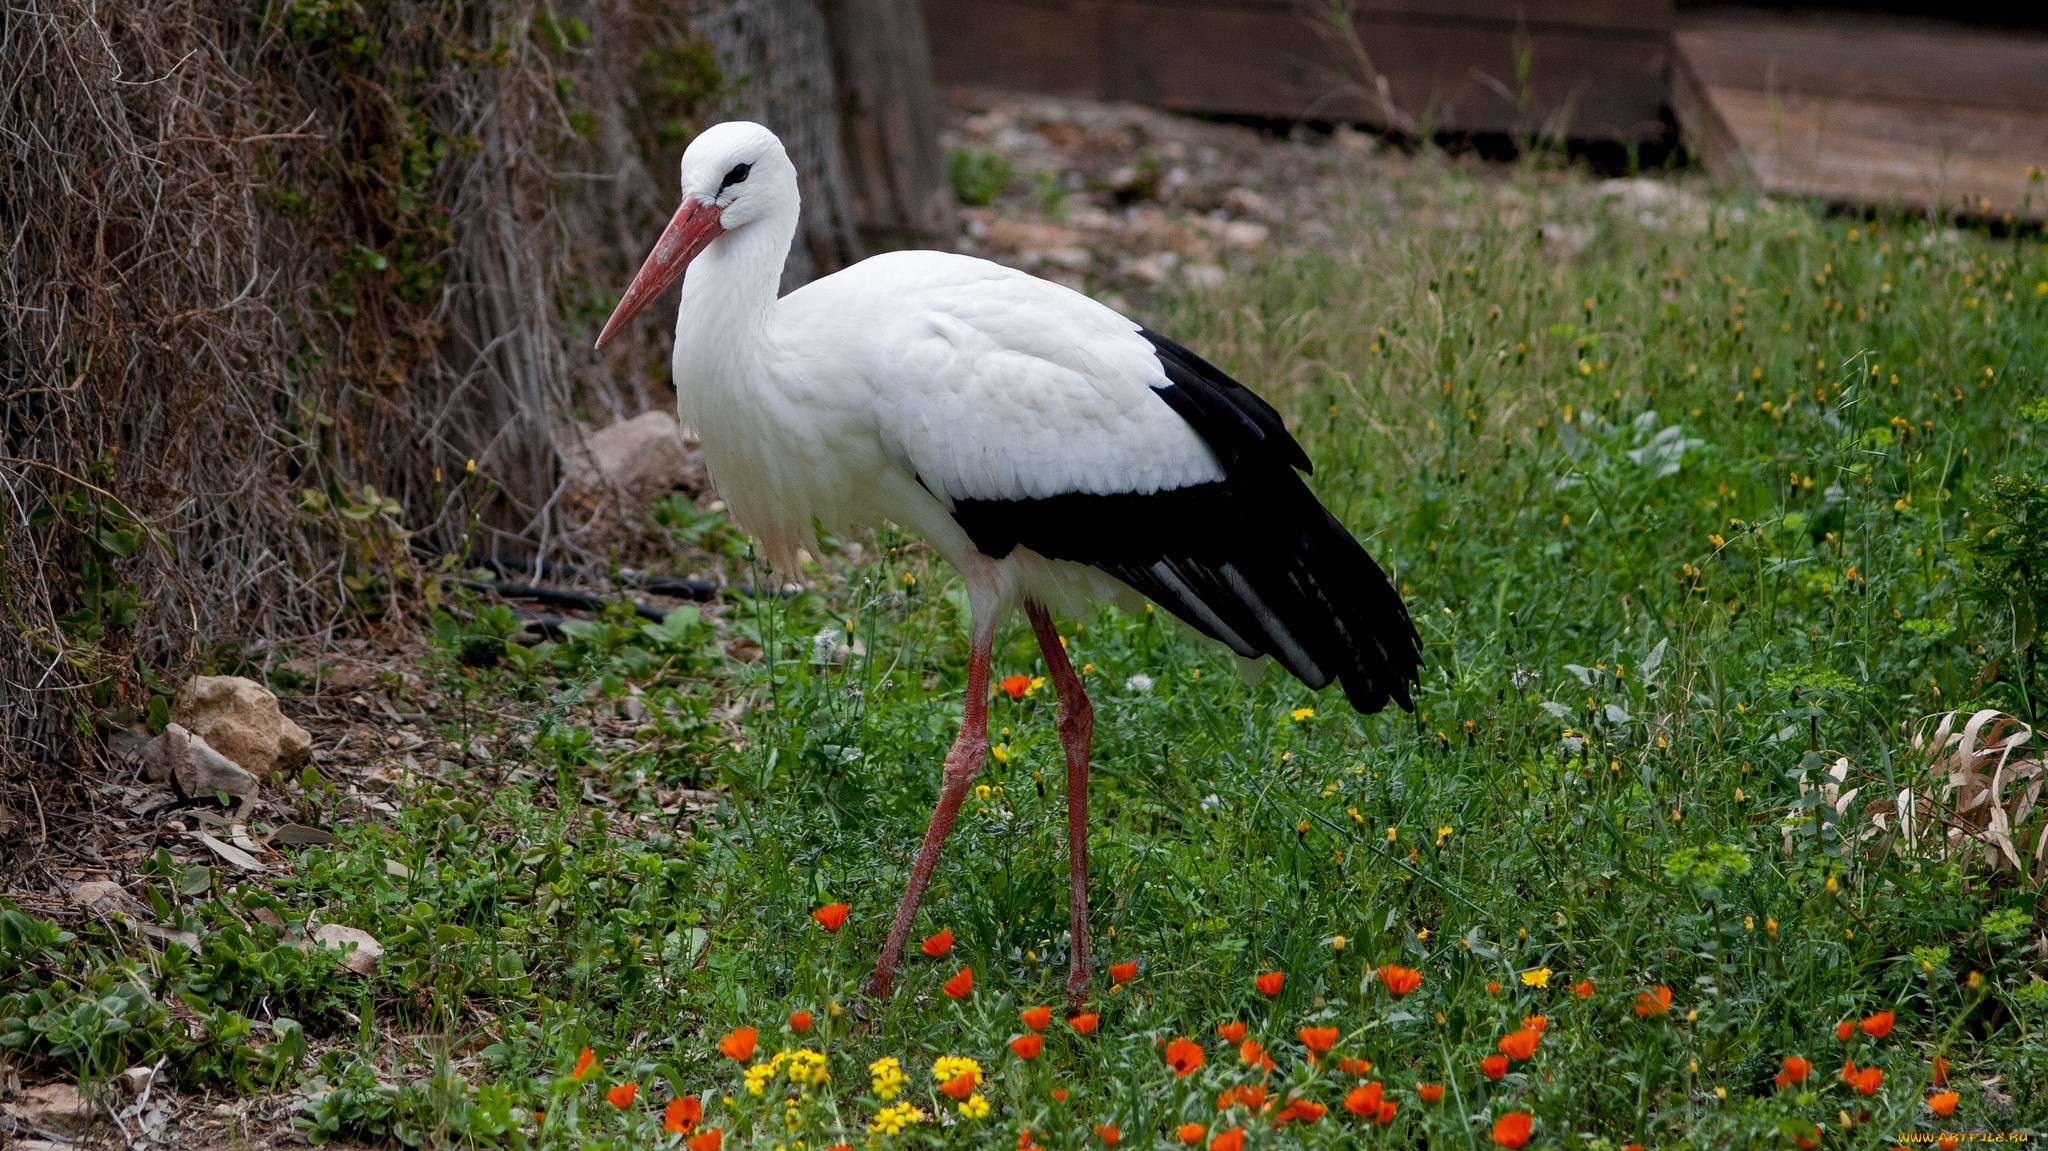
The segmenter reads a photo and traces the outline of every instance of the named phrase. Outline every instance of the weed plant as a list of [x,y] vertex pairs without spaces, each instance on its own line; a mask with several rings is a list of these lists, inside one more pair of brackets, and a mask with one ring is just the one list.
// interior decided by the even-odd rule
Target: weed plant
[[[1973,859],[1879,853],[1861,804],[1826,803],[1823,773],[1842,758],[1867,798],[1940,788],[1905,736],[1924,715],[1982,705],[2033,717],[2042,688],[2030,646],[2041,577],[1986,540],[1989,519],[2040,514],[2021,491],[2048,444],[2048,258],[2039,239],[1731,199],[1613,212],[1594,188],[1525,177],[1502,185],[1443,170],[1339,221],[1340,241],[1247,267],[1149,317],[1286,409],[1316,465],[1313,487],[1394,574],[1425,638],[1418,712],[1364,717],[1278,673],[1247,683],[1227,656],[1155,613],[1100,613],[1061,625],[1098,705],[1091,844],[1099,962],[1090,1030],[1066,1022],[1064,789],[1052,694],[1021,621],[999,635],[991,754],[930,891],[897,996],[862,1011],[857,997],[925,826],[964,685],[966,602],[956,577],[903,535],[824,541],[810,589],[650,624],[624,614],[571,626],[561,643],[519,649],[503,615],[447,616],[430,671],[454,756],[407,778],[392,815],[351,819],[274,885],[157,884],[166,915],[205,941],[144,951],[106,928],[70,935],[7,912],[0,1044],[90,1077],[167,1053],[181,1076],[260,1086],[294,1065],[309,1137],[550,1148],[1250,1146],[1889,1147],[1917,1131],[2042,1131],[2048,1120],[2048,956],[2038,891]],[[281,941],[312,917],[369,930],[386,948],[376,977],[308,976]],[[242,1038],[197,1042],[181,1005],[248,1016]],[[630,695],[640,700],[630,737],[590,718]],[[480,732],[485,701],[525,700],[520,722]],[[309,804],[346,815],[342,796],[308,777]],[[717,534],[700,512],[667,508],[672,527]]]

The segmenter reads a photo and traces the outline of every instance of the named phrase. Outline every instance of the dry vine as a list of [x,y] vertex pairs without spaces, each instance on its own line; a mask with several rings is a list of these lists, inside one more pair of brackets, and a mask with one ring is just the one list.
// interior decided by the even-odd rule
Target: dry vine
[[[722,109],[794,120],[832,106],[829,76],[766,84],[759,38],[793,28],[823,38],[814,0],[726,3],[637,0],[449,6],[423,0],[109,3],[92,0],[14,0],[0,12],[0,219],[8,244],[0,288],[0,799],[27,811],[19,785],[35,773],[43,802],[91,756],[93,722],[134,718],[189,667],[252,665],[409,608],[414,550],[586,556],[596,546],[587,514],[561,505],[559,447],[582,421],[605,422],[667,401],[660,325],[600,361],[588,338],[673,204],[673,161],[687,132]],[[843,196],[812,193],[809,255],[826,264],[850,254]],[[828,135],[798,148],[808,183],[833,179],[837,145]]]

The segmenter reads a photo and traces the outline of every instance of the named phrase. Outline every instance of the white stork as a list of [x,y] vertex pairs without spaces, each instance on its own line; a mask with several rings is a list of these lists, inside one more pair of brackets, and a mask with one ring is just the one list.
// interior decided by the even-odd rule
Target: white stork
[[1271,406],[1202,358],[1080,293],[989,261],[935,251],[880,254],[777,299],[779,275],[800,218],[797,174],[777,136],[758,124],[729,121],[699,134],[681,159],[682,204],[597,339],[600,347],[679,277],[684,277],[672,364],[681,421],[696,429],[716,488],[777,569],[791,570],[816,521],[837,532],[891,521],[919,532],[965,578],[973,627],[962,728],[945,761],[941,794],[867,991],[885,997],[943,843],[986,753],[992,639],[1005,611],[1022,604],[1058,695],[1057,727],[1067,760],[1072,952],[1068,998],[1081,1002],[1091,973],[1086,857],[1086,794],[1093,711],[1049,615],[1138,592],[1246,659],[1270,656],[1313,689],[1335,682],[1362,714],[1409,702],[1419,667],[1419,639],[1390,580],[1301,480],[1312,465]]

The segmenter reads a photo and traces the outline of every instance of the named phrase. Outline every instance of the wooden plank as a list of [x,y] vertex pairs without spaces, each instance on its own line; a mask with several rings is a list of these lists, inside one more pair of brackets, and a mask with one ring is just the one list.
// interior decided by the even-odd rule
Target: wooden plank
[[1687,148],[1699,159],[1716,183],[1724,187],[1754,185],[1754,175],[1747,166],[1739,142],[1711,99],[1709,91],[1696,72],[1687,53],[1678,50],[1671,63],[1669,97],[1672,110]]
[[2048,191],[2030,172],[2048,166],[2048,37],[2026,34],[1991,35],[1942,23],[1849,15],[1795,18],[1753,11],[1688,14],[1675,34],[1672,105],[1689,142],[1721,182],[1746,184],[1768,193],[1994,216],[2048,219]]
[[1987,32],[1938,23],[1854,16],[1823,17],[1710,11],[1696,15],[1689,12],[1674,34],[1680,48],[1703,85],[1907,101],[1937,98],[1947,104],[2048,108],[2048,36]]
[[[1356,27],[1373,65],[1385,76],[1406,124],[1386,112],[1357,64],[1346,65],[1345,51],[1311,21],[1223,7],[1193,8],[1142,0],[1122,0],[1108,11],[1107,54],[1118,66],[1104,71],[1106,95],[1174,108],[1300,118],[1356,120],[1455,131],[1535,132],[1553,125],[1567,135],[1643,139],[1660,132],[1668,42],[1660,33],[1456,26],[1398,16],[1360,16]],[[1517,82],[1518,56],[1528,61],[1526,92]]]
[[[1190,111],[1370,122],[1409,129],[1525,133],[1558,130],[1573,136],[1642,139],[1661,134],[1671,0],[1589,0],[1577,6],[1561,0],[1362,0],[1354,19],[1372,64],[1385,76],[1400,115],[1389,115],[1348,45],[1331,42],[1329,23],[1295,0],[924,0],[939,82],[969,84],[1102,99],[1125,99]],[[1526,93],[1516,79],[1519,61],[1528,63]]]
[[[1377,15],[1396,15],[1457,25],[1485,24],[1508,28],[1554,26],[1668,33],[1673,25],[1673,0],[1352,0],[1349,7],[1355,18]],[[1321,20],[1322,0],[1152,0],[1154,7],[1237,11],[1300,20]]]
[[1708,97],[1742,145],[1743,158],[1758,187],[1766,192],[1823,196],[1838,200],[1995,216],[2009,213],[2022,218],[2048,218],[2048,189],[2028,178],[2029,167],[2048,168],[2048,114],[2038,110],[1761,92],[1750,89],[1708,87]]
[[975,85],[1052,95],[1100,99],[1104,96],[1101,72],[1102,43],[1106,4],[1100,0],[924,0],[924,12],[934,58],[934,74],[941,85]]

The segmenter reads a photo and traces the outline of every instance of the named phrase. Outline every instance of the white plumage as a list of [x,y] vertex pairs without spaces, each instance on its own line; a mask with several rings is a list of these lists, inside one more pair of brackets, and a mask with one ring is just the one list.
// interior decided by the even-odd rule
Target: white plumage
[[778,140],[762,126],[729,122],[700,134],[682,159],[683,204],[600,336],[601,345],[679,275],[684,277],[673,364],[681,420],[697,430],[716,487],[774,564],[789,571],[817,521],[837,533],[893,521],[919,532],[965,576],[974,615],[965,721],[947,763],[940,801],[869,990],[885,992],[950,821],[985,752],[989,649],[997,620],[1012,603],[1025,606],[1058,694],[1068,773],[1074,955],[1068,993],[1078,1001],[1089,977],[1084,798],[1092,711],[1046,610],[1078,611],[1087,601],[1139,591],[1245,656],[1272,655],[1313,687],[1339,680],[1362,711],[1406,700],[1418,661],[1415,633],[1385,576],[1299,480],[1309,463],[1272,409],[1210,364],[1077,292],[986,261],[933,251],[879,255],[777,299],[779,272],[799,222],[796,174]]

